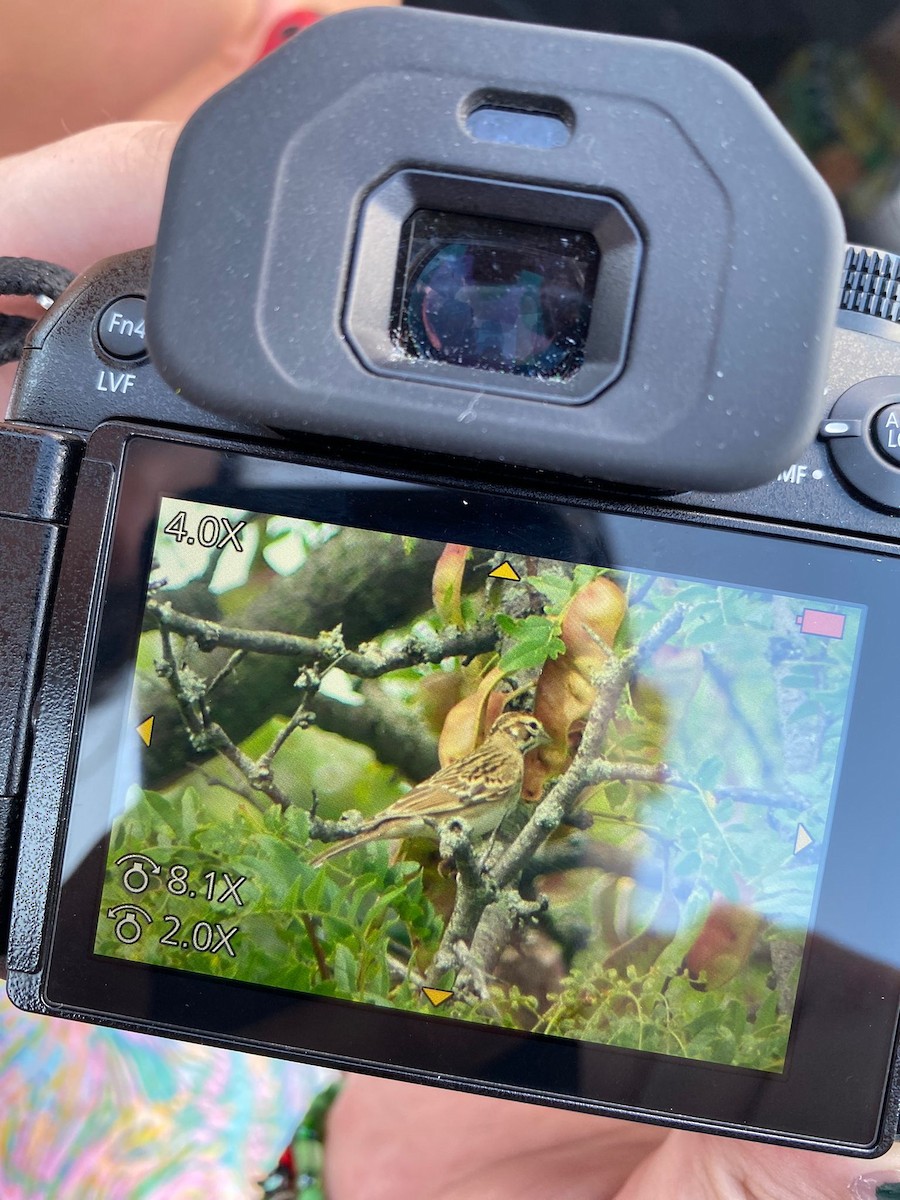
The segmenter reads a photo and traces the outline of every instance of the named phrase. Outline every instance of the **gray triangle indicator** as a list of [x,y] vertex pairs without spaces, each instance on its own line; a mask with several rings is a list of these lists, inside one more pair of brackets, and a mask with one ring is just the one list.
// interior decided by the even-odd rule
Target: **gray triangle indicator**
[[795,839],[793,854],[798,854],[808,847],[813,844],[814,840],[806,828],[802,823],[798,823]]

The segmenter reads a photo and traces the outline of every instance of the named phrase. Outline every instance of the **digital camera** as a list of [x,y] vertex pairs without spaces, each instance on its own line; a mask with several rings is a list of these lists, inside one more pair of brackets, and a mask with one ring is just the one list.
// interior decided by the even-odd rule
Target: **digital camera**
[[387,9],[346,15],[314,26],[207,103],[185,129],[173,161],[157,248],[104,261],[67,290],[29,337],[0,441],[2,870],[10,997],[27,1010],[570,1108],[861,1156],[884,1152],[896,1132],[900,935],[893,886],[900,854],[894,755],[900,695],[897,638],[900,381],[898,261],[845,245],[829,192],[749,86],[721,63],[685,47]]

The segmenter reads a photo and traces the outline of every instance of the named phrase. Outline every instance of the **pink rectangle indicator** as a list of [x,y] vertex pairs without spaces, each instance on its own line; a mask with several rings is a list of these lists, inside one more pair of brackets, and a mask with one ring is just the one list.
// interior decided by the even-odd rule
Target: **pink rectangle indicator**
[[797,620],[802,633],[838,639],[843,638],[845,626],[845,618],[843,614],[810,609],[805,609]]

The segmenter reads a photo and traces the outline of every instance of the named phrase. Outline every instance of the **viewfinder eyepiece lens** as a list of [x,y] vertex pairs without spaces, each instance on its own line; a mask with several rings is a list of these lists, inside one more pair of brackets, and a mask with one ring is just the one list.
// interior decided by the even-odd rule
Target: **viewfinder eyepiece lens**
[[396,340],[412,358],[431,359],[464,367],[553,380],[565,380],[581,367],[589,327],[600,256],[596,241],[589,233],[492,218],[419,210],[408,219],[401,244],[395,315]]

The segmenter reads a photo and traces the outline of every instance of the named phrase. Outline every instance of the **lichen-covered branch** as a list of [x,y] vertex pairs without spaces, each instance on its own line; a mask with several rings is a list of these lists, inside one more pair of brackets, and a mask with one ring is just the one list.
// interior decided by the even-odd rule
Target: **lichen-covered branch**
[[662,645],[676,632],[684,617],[684,608],[676,604],[646,636],[637,647],[617,658],[610,657],[596,680],[597,697],[590,711],[578,750],[570,766],[540,802],[519,835],[492,866],[491,871],[497,887],[505,887],[515,878],[547,838],[574,810],[584,790],[608,779],[634,778],[644,770],[657,776],[647,782],[662,782],[669,775],[663,764],[646,768],[639,764],[610,764],[603,757],[602,752],[610,723],[614,716],[623,690],[640,661]]
[[[221,618],[218,598],[203,585],[198,596],[192,584],[176,590],[153,589],[152,600],[247,630],[283,632],[316,640],[321,632],[340,625],[346,646],[354,647],[408,626],[431,607],[432,578],[441,546],[427,541],[406,542],[390,535],[373,535],[369,530],[342,529],[311,552],[305,568],[292,575],[269,577],[266,587],[250,598],[240,613]],[[297,704],[295,683],[300,663],[290,656],[248,652],[233,664],[215,687],[215,716],[238,745],[273,716],[290,716]],[[140,680],[140,708],[155,715],[154,739],[144,756],[144,784],[157,790],[165,787],[184,770],[185,764],[201,760],[202,754],[192,747],[188,731],[168,683],[145,673]],[[207,678],[213,678],[230,660],[235,648],[221,645],[203,656],[195,647],[191,664]],[[482,585],[482,575],[464,581],[464,590]],[[147,618],[147,628],[158,627],[154,618]]]
[[500,639],[493,621],[483,621],[467,629],[451,627],[439,634],[425,630],[414,633],[398,646],[386,652],[374,643],[365,643],[356,651],[346,650],[338,627],[313,638],[274,631],[237,628],[186,614],[173,607],[171,602],[152,599],[147,602],[147,613],[159,627],[193,639],[201,651],[207,652],[224,647],[238,651],[293,658],[297,666],[338,666],[348,674],[365,679],[371,679],[402,668],[423,664],[437,664],[451,657],[471,657],[494,650]]
[[474,928],[485,907],[496,894],[492,881],[482,871],[466,828],[461,821],[449,822],[441,833],[440,852],[443,860],[454,864],[456,872],[456,895],[453,911],[445,929],[439,946],[427,974],[429,984],[437,985],[445,972],[453,970],[460,964],[455,947],[466,942],[463,934]]
[[211,717],[207,702],[207,686],[189,669],[180,665],[167,629],[162,629],[161,638],[163,657],[157,668],[159,675],[168,681],[193,744],[199,749],[217,752],[235,767],[247,781],[253,791],[262,793],[284,810],[289,802],[271,778],[271,771],[250,759],[228,736],[222,727]]
[[[285,800],[272,781],[272,761],[294,730],[317,721],[321,727],[371,747],[382,764],[399,767],[408,778],[419,781],[438,768],[436,743],[415,718],[374,685],[376,677],[404,667],[485,653],[496,645],[499,635],[492,621],[484,621],[466,631],[452,627],[440,633],[425,628],[386,652],[374,644],[363,645],[358,651],[346,651],[339,628],[312,638],[275,632],[233,628],[177,611],[169,602],[148,601],[148,615],[159,627],[163,648],[163,663],[157,674],[168,682],[195,751],[214,750],[226,757],[248,779],[254,789],[262,790],[283,806]],[[245,757],[220,723],[205,715],[200,700],[208,701],[209,693],[233,672],[248,653],[291,657],[298,664],[300,697],[291,716],[265,755],[255,764]],[[224,647],[234,651],[210,681],[204,681],[190,668],[178,665],[171,638],[175,632],[205,653]],[[363,705],[349,705],[317,694],[327,670],[335,666],[362,679]]]

